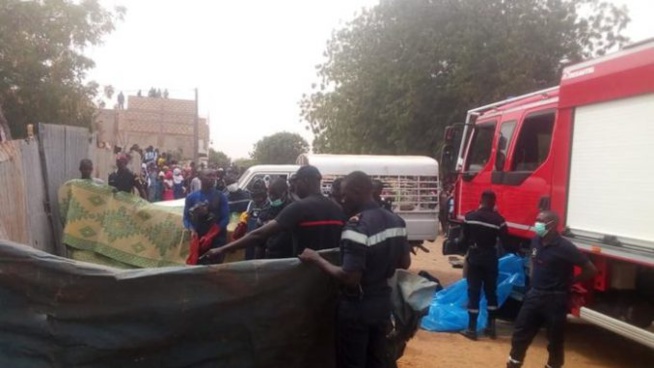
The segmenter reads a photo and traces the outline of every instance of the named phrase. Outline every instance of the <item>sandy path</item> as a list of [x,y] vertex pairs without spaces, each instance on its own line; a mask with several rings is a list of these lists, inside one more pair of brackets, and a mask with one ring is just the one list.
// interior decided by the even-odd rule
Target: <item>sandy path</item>
[[[510,348],[510,341],[512,326],[510,322],[499,322],[498,327],[499,338],[494,341],[485,338],[474,343],[455,333],[435,333],[422,330],[410,341],[404,356],[399,363],[399,368],[428,367],[443,367],[447,368],[468,367],[504,367]],[[578,323],[568,323],[566,346],[566,367],[574,368],[579,367],[654,368],[654,351],[595,326]],[[425,270],[435,275],[446,285],[461,278],[461,270],[452,268],[445,257],[441,255],[440,241],[429,245],[431,253],[422,252],[413,257],[412,271]],[[545,365],[547,358],[546,342],[543,330],[531,346],[526,359],[525,368],[541,368]]]

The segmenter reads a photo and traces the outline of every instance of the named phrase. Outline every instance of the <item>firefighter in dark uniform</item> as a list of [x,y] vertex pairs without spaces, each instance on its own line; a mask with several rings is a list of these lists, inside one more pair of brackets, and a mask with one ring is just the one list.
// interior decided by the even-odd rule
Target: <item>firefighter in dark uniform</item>
[[344,210],[351,218],[344,228],[340,242],[342,266],[335,266],[323,258],[316,252],[307,248],[299,257],[304,262],[314,264],[324,272],[340,281],[342,285],[342,292],[337,311],[337,367],[349,368],[391,367],[394,363],[387,349],[387,336],[390,326],[391,302],[391,289],[388,284],[388,280],[398,268],[407,269],[410,265],[410,247],[408,243],[405,223],[400,217],[380,207],[373,199],[373,185],[371,180],[364,172],[353,172],[346,177],[342,183],[343,203]]
[[487,190],[481,194],[481,204],[478,210],[466,214],[463,226],[463,240],[468,246],[468,252],[466,258],[466,276],[468,284],[468,311],[469,319],[468,328],[461,333],[466,337],[476,341],[477,335],[477,324],[482,286],[486,297],[488,317],[487,326],[484,333],[491,338],[496,338],[495,325],[495,317],[498,306],[496,290],[498,274],[498,260],[496,247],[497,239],[506,244],[507,226],[505,220],[495,209],[496,197],[494,192]]
[[[584,254],[579,251],[574,244],[562,237],[558,232],[559,217],[555,212],[545,211],[538,215],[534,228],[536,235],[532,240],[531,247],[530,289],[524,298],[522,307],[515,322],[514,332],[512,338],[512,345],[507,368],[518,368],[522,366],[527,349],[543,324],[547,327],[548,349],[549,356],[546,368],[561,368],[564,363],[564,330],[568,309],[568,304],[571,289],[574,283],[587,281],[596,274],[597,270]],[[574,276],[574,266],[580,267],[582,271],[578,276]]]

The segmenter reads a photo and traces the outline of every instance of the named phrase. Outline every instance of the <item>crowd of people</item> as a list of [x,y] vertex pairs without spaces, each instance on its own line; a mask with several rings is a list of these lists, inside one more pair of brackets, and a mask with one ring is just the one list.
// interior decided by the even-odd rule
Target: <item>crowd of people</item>
[[[168,201],[182,199],[201,188],[199,173],[204,167],[197,168],[194,162],[183,164],[176,160],[171,153],[161,152],[152,146],[142,149],[137,145],[133,145],[127,152],[117,148],[116,155],[116,170],[109,175],[107,184],[119,191],[138,195],[150,202]],[[217,179],[217,189],[226,190],[232,189],[238,175],[238,168],[230,167],[226,169],[216,167]],[[90,160],[86,159],[80,163],[80,170],[83,179],[89,177],[93,171],[93,164]],[[102,182],[101,178],[92,178],[97,182]],[[242,191],[235,190],[238,195],[242,195]],[[246,206],[248,201],[242,199]]]
[[[337,310],[337,361],[339,367],[393,367],[395,359],[387,348],[391,308],[389,280],[397,269],[406,269],[411,265],[410,248],[404,221],[393,212],[389,202],[382,200],[383,185],[359,170],[333,182],[329,197],[322,194],[320,170],[312,166],[303,166],[287,180],[279,177],[268,184],[262,180],[255,182],[249,191],[238,188],[236,177],[219,169],[181,168],[152,154],[153,150],[147,147],[142,163],[146,176],[142,179],[128,168],[129,158],[120,154],[117,159],[117,170],[109,178],[109,184],[121,191],[136,191],[145,198],[159,199],[157,190],[152,194],[153,183],[163,177],[161,200],[186,197],[183,221],[191,233],[191,249],[187,264],[206,264],[221,263],[227,253],[244,248],[246,259],[274,259],[299,257],[302,262],[312,265],[341,283],[341,295]],[[590,279],[598,270],[577,248],[558,233],[559,216],[550,210],[539,214],[534,227],[536,235],[531,244],[531,286],[517,319],[507,368],[521,367],[527,349],[541,325],[547,326],[549,359],[546,367],[554,368],[563,366],[564,326],[571,286],[576,282]],[[506,251],[515,252],[507,238],[506,222],[496,207],[495,194],[489,190],[482,193],[479,209],[466,214],[460,241],[468,245],[464,273],[468,281],[469,326],[462,334],[476,341],[481,291],[486,295],[488,318],[484,335],[495,338],[495,320],[497,311],[498,239]],[[452,195],[450,186],[440,199],[446,210],[441,214],[445,229],[451,209]],[[323,258],[318,251],[340,247],[341,262],[336,265]],[[83,179],[91,180],[92,162],[82,159],[80,170]],[[240,216],[239,223],[230,240],[226,229],[233,214]],[[579,266],[583,271],[575,276],[573,266]]]

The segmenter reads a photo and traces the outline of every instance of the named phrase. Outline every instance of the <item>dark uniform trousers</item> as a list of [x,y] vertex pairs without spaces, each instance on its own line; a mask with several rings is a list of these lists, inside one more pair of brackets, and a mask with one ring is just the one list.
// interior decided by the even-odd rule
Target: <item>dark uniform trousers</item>
[[487,300],[487,306],[488,310],[495,310],[498,304],[496,291],[498,274],[498,262],[495,248],[490,248],[485,250],[471,249],[468,256],[467,280],[468,282],[468,310],[474,313],[479,312],[479,308],[482,286]]
[[568,308],[568,293],[561,291],[543,291],[532,288],[527,294],[515,323],[510,359],[517,363],[522,364],[528,347],[539,330],[541,326],[545,325],[549,343],[547,347],[549,353],[548,366],[552,368],[562,367],[564,362],[564,331]]
[[337,314],[337,340],[338,368],[388,368],[391,361],[388,355],[387,336],[390,330],[390,301],[388,297],[362,299],[343,297],[339,303]]

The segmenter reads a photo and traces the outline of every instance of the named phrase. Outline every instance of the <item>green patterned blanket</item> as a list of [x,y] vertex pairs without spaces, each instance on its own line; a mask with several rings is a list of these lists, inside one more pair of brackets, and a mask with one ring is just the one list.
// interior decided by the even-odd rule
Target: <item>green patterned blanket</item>
[[61,216],[64,221],[63,242],[67,245],[71,258],[89,262],[124,268],[136,268],[184,265],[188,253],[189,235],[183,228],[181,209],[156,206],[138,197],[121,192],[113,193],[112,188],[89,181],[76,179],[66,183],[59,189],[59,201]]

